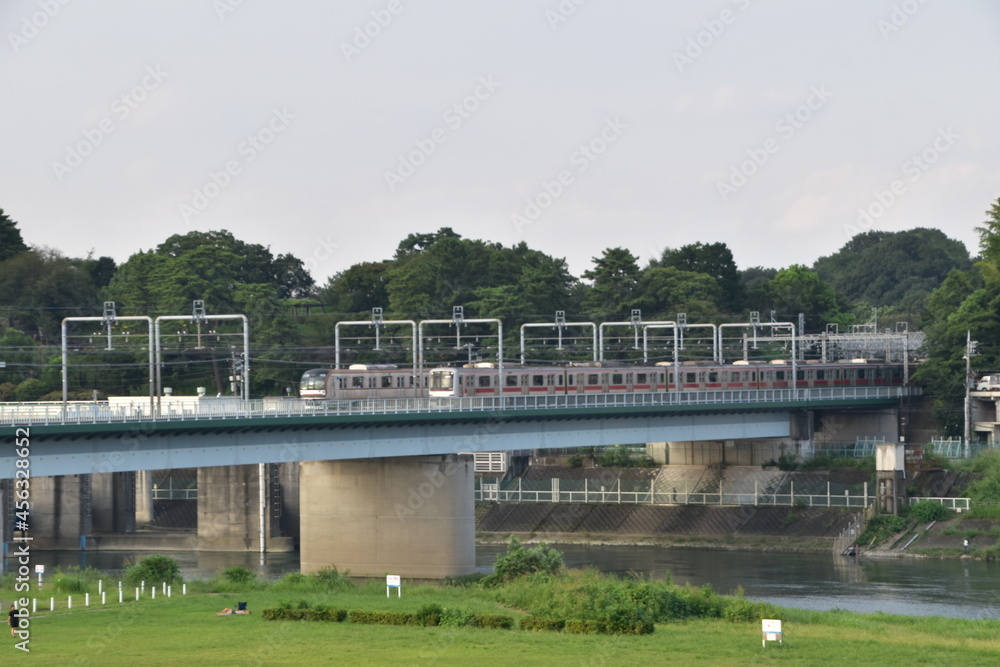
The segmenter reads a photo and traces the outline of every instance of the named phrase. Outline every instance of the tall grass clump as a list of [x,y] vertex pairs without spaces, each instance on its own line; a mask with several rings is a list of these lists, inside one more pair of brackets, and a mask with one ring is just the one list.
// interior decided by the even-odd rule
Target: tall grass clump
[[940,503],[933,500],[921,500],[908,507],[907,515],[919,523],[928,523],[932,521],[943,520],[951,517],[953,512]]
[[179,564],[173,559],[161,554],[144,557],[138,563],[128,566],[125,571],[124,578],[129,585],[136,586],[144,581],[151,584],[166,583],[170,584],[182,582]]

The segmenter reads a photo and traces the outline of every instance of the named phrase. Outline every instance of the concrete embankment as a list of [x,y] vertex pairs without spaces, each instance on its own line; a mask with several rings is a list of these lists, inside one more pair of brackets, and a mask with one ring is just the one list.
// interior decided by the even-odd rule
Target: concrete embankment
[[477,528],[479,541],[504,541],[511,533],[525,538],[559,542],[649,543],[694,546],[714,546],[722,548],[774,549],[802,551],[824,551],[830,549],[834,539],[847,525],[855,512],[840,509],[780,507],[729,507],[516,503],[481,503],[477,512]]

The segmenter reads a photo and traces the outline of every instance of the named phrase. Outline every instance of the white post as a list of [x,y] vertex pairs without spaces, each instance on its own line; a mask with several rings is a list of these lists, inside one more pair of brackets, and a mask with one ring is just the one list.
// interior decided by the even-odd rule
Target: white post
[[141,584],[141,591],[143,595],[145,592],[145,581],[142,581]]
[[651,478],[650,483],[650,505],[655,504],[655,482]]
[[32,613],[36,613],[37,611],[37,598],[33,598],[32,601]]
[[151,591],[152,599],[155,600],[156,596],[156,592],[157,590],[155,586],[153,586],[152,588],[151,586]]
[[790,505],[794,505],[794,481],[790,481]]
[[50,611],[54,611],[55,606],[54,603],[54,597],[50,597]]
[[72,596],[68,596],[68,598],[67,609],[71,610],[72,608]]
[[586,477],[584,480],[585,484],[585,488],[584,503],[590,502],[589,501],[588,479]]
[[185,583],[183,584],[182,585],[182,595],[186,595],[186,583]]
[[103,593],[103,580],[99,580],[98,585],[99,583],[98,588],[99,588],[98,593]]
[[85,607],[89,607],[89,592],[85,594]]
[[754,504],[755,508],[758,504],[758,482],[755,478]]
[[827,487],[827,506],[829,509],[830,505],[830,483],[828,480]]
[[140,588],[138,587],[136,587],[135,592],[135,596],[137,602],[140,598]]
[[864,482],[864,507],[867,508],[868,504],[868,487],[867,482],[868,481]]
[[106,603],[106,592],[102,591],[101,594],[101,603],[103,607]]
[[162,593],[165,594],[166,594],[167,585],[166,581],[162,582]]
[[119,589],[119,602],[120,604],[123,603],[123,591],[120,587]]
[[720,477],[719,490],[720,499],[719,501],[719,505],[723,505],[723,483],[721,478]]
[[172,597],[172,586],[168,586],[167,589],[167,596],[168,598]]

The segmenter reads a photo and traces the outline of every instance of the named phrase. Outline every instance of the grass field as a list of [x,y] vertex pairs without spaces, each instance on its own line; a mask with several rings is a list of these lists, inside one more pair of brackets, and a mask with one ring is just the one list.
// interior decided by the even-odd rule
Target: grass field
[[[22,657],[9,636],[8,656],[38,665],[476,665],[495,667],[510,665],[650,665],[657,664],[716,665],[773,664],[806,665],[858,664],[873,665],[994,665],[1000,660],[1000,621],[927,618],[793,610],[782,611],[784,643],[761,646],[760,623],[734,623],[717,619],[658,624],[653,635],[633,637],[434,627],[361,626],[344,623],[262,620],[260,610],[284,601],[322,603],[347,609],[394,609],[412,612],[429,602],[476,611],[520,615],[515,611],[502,608],[473,589],[430,586],[406,588],[401,599],[386,599],[384,587],[373,583],[344,593],[282,593],[269,590],[223,594],[200,593],[81,609],[77,597],[73,611],[40,612],[31,619],[30,654]],[[219,617],[213,613],[242,600],[248,600],[252,615]]]

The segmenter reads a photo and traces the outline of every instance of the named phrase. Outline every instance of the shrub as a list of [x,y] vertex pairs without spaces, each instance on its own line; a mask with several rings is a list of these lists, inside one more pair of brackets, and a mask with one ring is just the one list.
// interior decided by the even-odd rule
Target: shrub
[[894,533],[904,530],[908,526],[908,521],[904,517],[889,515],[876,515],[869,519],[866,523],[865,531],[858,537],[858,544],[864,544],[877,543],[885,540]]
[[950,510],[940,503],[932,500],[922,500],[915,503],[908,508],[908,515],[919,523],[927,523],[933,521],[942,520],[948,518],[952,514]]
[[639,635],[652,633],[654,629],[653,623],[644,612],[634,606],[616,605],[606,610],[601,625],[601,631],[610,634]]
[[225,580],[233,584],[248,584],[253,582],[257,579],[255,574],[246,568],[241,566],[235,566],[227,569],[222,573]]
[[416,613],[419,624],[425,626],[436,626],[440,624],[441,618],[444,611],[440,605],[432,603],[421,606]]
[[528,616],[520,618],[519,625],[521,630],[560,631],[564,628],[566,621],[560,618],[553,618],[537,616]]
[[481,585],[487,588],[495,587],[524,575],[537,572],[549,574],[557,574],[563,567],[562,553],[550,548],[544,543],[530,549],[525,549],[518,539],[511,536],[507,549],[507,555],[496,558],[495,571],[481,580]]
[[400,625],[420,625],[416,614],[407,612],[381,611],[373,611],[355,610],[348,613],[350,623],[361,624]]
[[126,567],[124,578],[127,583],[132,586],[138,585],[143,581],[150,583],[178,583],[182,580],[179,574],[180,567],[174,559],[159,554],[143,558],[139,563]]
[[564,628],[565,632],[572,634],[597,634],[601,632],[601,626],[599,622],[592,620],[572,619],[568,619],[565,624]]
[[476,628],[497,629],[510,629],[514,627],[514,619],[510,616],[494,614],[475,614],[471,616],[469,625]]
[[335,566],[331,566],[322,568],[315,573],[311,577],[322,591],[329,592],[341,591],[350,589],[354,587],[353,583],[348,579],[349,571],[345,571],[342,575]]
[[439,623],[440,626],[447,627],[464,627],[470,625],[473,614],[467,610],[452,608],[445,608],[442,612]]
[[762,602],[753,602],[743,597],[737,597],[730,600],[723,611],[723,617],[730,622],[751,622],[758,621],[764,618],[772,618],[778,614],[777,609],[772,605]]

